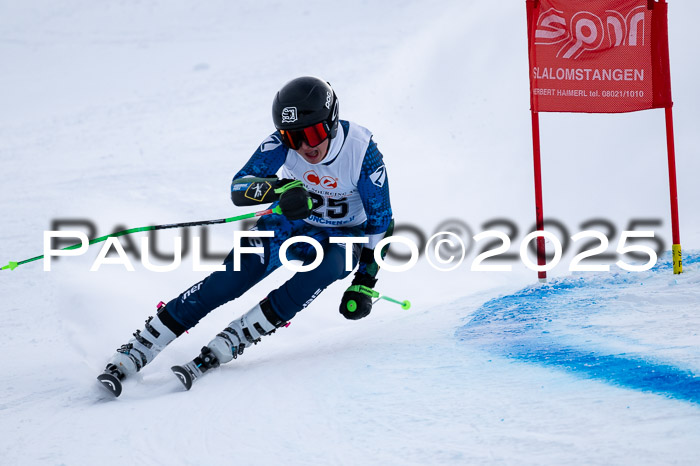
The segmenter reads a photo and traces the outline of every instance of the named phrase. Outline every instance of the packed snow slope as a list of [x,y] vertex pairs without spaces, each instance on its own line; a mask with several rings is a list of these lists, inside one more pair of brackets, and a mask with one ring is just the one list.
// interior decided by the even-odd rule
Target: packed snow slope
[[[108,264],[90,273],[99,245],[83,256],[55,260],[49,273],[37,262],[0,272],[0,463],[28,465],[163,464],[695,464],[700,456],[698,251],[700,247],[697,129],[699,120],[697,2],[670,1],[669,19],[681,230],[686,272],[674,277],[665,254],[650,271],[569,274],[568,265],[581,246],[571,244],[543,287],[518,257],[519,244],[534,222],[531,145],[524,2],[443,1],[329,2],[138,0],[102,3],[83,0],[0,2],[0,164],[0,265],[42,254],[43,234],[54,222],[79,219],[95,226],[94,237],[130,227],[228,217],[244,212],[229,203],[230,178],[273,129],[269,112],[273,95],[287,80],[307,73],[328,79],[339,94],[341,117],[371,128],[387,165],[394,213],[402,234],[418,242],[447,227],[460,232],[468,248],[464,264],[449,272],[436,271],[423,255],[410,272],[382,272],[377,289],[394,298],[412,300],[410,311],[380,301],[367,319],[349,323],[336,310],[349,280],[331,286],[285,328],[185,393],[168,368],[191,359],[219,330],[291,276],[282,269],[235,302],[219,308],[158,356],[114,401],[94,381],[110,354],[154,313],[156,302],[173,298],[207,274],[194,270],[191,250],[175,272],[150,272],[137,260],[142,235],[121,238],[136,271]],[[562,240],[590,227],[606,232],[613,253],[623,229],[654,229],[656,240],[643,243],[662,252],[671,248],[663,110],[621,115],[541,114],[544,211]],[[512,240],[509,272],[473,272],[469,266],[484,248],[471,237],[488,229],[504,230]],[[158,250],[170,254],[175,235],[208,238],[208,251],[218,256],[229,251],[237,224],[158,235]]]
[[479,307],[456,334],[461,340],[506,357],[567,371],[582,377],[599,380],[619,386],[700,404],[700,329],[695,325],[698,321],[694,304],[700,300],[699,278],[696,273],[700,255],[694,251],[686,257],[687,274],[677,278],[669,275],[673,268],[669,256],[651,270],[643,273],[618,271],[614,273],[583,275],[557,279],[545,286],[531,286],[509,295],[493,299]]

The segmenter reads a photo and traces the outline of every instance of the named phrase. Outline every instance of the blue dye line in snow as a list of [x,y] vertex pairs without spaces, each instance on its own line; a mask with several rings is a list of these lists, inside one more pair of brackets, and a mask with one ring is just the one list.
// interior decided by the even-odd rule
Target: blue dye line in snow
[[[606,354],[594,348],[574,347],[568,337],[550,334],[546,329],[553,319],[561,320],[582,312],[590,313],[605,309],[607,299],[604,293],[640,281],[640,275],[624,273],[596,274],[587,278],[579,277],[560,279],[546,286],[530,286],[514,294],[490,300],[478,309],[467,324],[457,330],[456,335],[460,340],[469,341],[506,357],[573,372],[577,374],[627,388],[665,395],[670,397],[700,404],[700,375],[671,365],[622,354]],[[668,260],[660,261],[645,277],[662,273],[668,273],[672,266],[669,255]],[[700,263],[700,252],[684,256],[684,265]]]
[[624,355],[605,355],[570,347],[556,346],[541,347],[533,346],[528,351],[511,353],[507,356],[527,361],[578,373],[585,376],[628,388],[667,395],[671,397],[696,403],[700,403],[700,376],[670,365],[655,363],[635,358],[629,358]]

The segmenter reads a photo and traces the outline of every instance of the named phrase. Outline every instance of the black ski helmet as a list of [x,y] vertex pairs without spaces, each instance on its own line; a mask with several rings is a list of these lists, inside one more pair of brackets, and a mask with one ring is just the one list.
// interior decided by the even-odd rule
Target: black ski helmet
[[338,123],[338,99],[330,84],[318,78],[309,76],[303,76],[287,82],[274,97],[272,108],[272,114],[275,127],[279,130],[299,130],[323,122],[330,139],[337,135]]

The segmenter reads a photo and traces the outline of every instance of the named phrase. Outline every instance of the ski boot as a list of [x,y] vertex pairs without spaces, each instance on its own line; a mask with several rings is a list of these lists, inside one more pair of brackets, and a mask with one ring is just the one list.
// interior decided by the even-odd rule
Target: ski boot
[[[149,317],[146,321],[144,330],[137,330],[129,342],[121,346],[109,361],[103,373],[97,377],[98,381],[116,397],[120,396],[122,389],[121,381],[125,378],[139,371],[147,364],[151,362],[168,344],[178,336],[161,320],[159,313],[154,317]],[[166,305],[161,301],[158,306],[158,312]]]
[[277,328],[290,324],[280,319],[270,305],[266,298],[237,320],[232,321],[229,325],[202,349],[200,354],[191,361],[181,366],[173,366],[171,369],[186,388],[190,389],[195,381],[208,371],[232,360],[243,354],[244,349],[259,342],[262,336],[274,333]]

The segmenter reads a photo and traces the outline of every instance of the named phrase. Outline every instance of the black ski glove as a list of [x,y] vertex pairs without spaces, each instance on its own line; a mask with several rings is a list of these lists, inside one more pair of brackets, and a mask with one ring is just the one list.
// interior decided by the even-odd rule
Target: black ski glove
[[300,181],[294,180],[280,179],[275,189],[275,193],[279,194],[279,206],[283,214],[290,220],[297,220],[304,219],[310,216],[312,210],[313,204],[308,192]]
[[363,273],[357,273],[350,286],[343,295],[340,306],[340,313],[346,318],[352,320],[357,320],[365,317],[370,314],[372,307],[372,298],[379,295],[372,288],[376,285],[377,279]]

